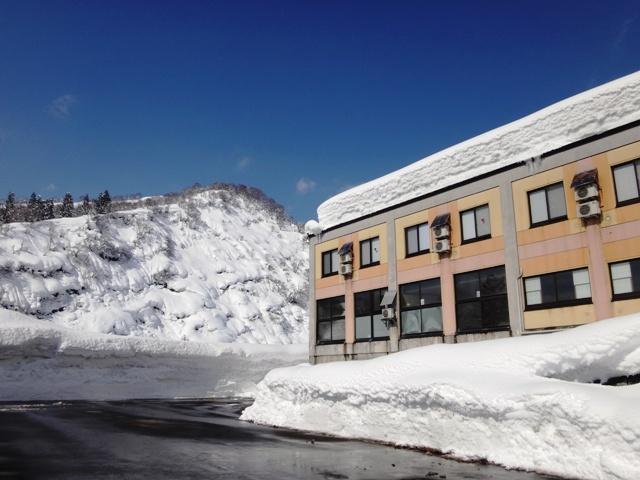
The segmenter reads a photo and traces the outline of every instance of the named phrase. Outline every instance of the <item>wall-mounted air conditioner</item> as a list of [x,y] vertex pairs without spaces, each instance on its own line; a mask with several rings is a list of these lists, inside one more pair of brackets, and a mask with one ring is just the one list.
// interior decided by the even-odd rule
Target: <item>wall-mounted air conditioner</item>
[[451,249],[450,240],[445,238],[446,239],[441,239],[436,241],[434,245],[434,251],[437,253],[445,253],[450,251]]
[[353,269],[352,264],[348,263],[344,263],[339,266],[339,273],[344,276],[353,274]]
[[352,263],[353,259],[352,253],[350,252],[347,253],[342,255],[340,255],[340,263]]
[[599,197],[599,192],[597,184],[588,184],[579,187],[575,189],[574,194],[575,200],[578,202],[582,202],[597,198]]
[[382,316],[383,320],[388,321],[393,320],[395,317],[395,312],[394,308],[390,307],[387,307],[382,309]]
[[434,236],[436,239],[447,238],[450,236],[450,227],[447,225],[441,225],[443,226],[438,226],[433,228],[433,232]]
[[584,203],[578,204],[578,218],[589,218],[598,216],[601,214],[601,210],[600,205],[598,200],[595,200]]

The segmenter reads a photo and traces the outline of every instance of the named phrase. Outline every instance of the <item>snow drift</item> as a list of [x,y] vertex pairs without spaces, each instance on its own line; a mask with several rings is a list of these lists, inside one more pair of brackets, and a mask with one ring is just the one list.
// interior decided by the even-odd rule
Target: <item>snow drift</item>
[[304,365],[274,370],[259,384],[255,403],[244,412],[242,418],[260,423],[320,432],[345,437],[368,439],[406,446],[438,450],[461,459],[483,459],[505,466],[583,479],[640,479],[640,385],[618,387],[587,383],[614,377],[640,373],[640,313],[556,333],[473,343],[422,347],[371,360],[326,364],[314,366]]
[[266,201],[243,194],[239,186],[231,189],[213,189],[172,197],[163,204],[162,197],[155,198],[156,206],[102,215],[57,219],[33,223],[16,223],[0,226],[0,307],[21,312],[54,324],[89,332],[147,337],[162,340],[188,340],[219,343],[289,344],[307,342],[307,318],[306,314],[308,258],[302,233],[294,222],[283,218]]
[[437,190],[513,164],[531,159],[558,148],[630,123],[640,119],[640,71],[564,100],[523,118],[426,157],[404,168],[341,193],[327,200],[318,207],[318,219],[322,228],[326,229]]

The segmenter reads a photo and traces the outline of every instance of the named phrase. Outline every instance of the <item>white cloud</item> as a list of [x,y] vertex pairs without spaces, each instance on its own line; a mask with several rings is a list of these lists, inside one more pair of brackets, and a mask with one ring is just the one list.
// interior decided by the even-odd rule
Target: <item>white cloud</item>
[[77,96],[70,94],[65,94],[54,99],[47,107],[47,112],[52,116],[56,118],[66,118],[70,115],[72,106],[77,103]]
[[240,170],[245,170],[253,161],[252,157],[247,156],[243,156],[237,161],[236,165],[236,169],[242,171]]
[[57,190],[57,186],[55,184],[51,183],[45,187],[45,190],[50,191],[55,191]]
[[314,189],[315,189],[316,183],[315,181],[309,179],[303,178],[301,178],[297,181],[296,186],[296,190],[298,193],[303,195],[308,193]]

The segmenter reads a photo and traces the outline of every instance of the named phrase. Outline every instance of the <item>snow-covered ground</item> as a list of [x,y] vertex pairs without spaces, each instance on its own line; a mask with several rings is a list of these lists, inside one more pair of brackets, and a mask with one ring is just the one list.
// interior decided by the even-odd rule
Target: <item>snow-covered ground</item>
[[242,418],[260,423],[314,431],[345,437],[368,439],[399,445],[431,449],[447,453],[457,458],[473,460],[483,459],[512,468],[526,469],[573,478],[592,479],[639,479],[640,472],[640,385],[615,387],[589,383],[598,380],[640,373],[640,313],[555,333],[473,343],[422,347],[371,360],[316,365],[302,365],[274,370],[259,384],[255,403],[244,412]]
[[490,131],[424,158],[406,167],[343,192],[327,200],[318,207],[318,219],[323,230],[440,189],[516,163],[534,159],[547,152],[627,124],[640,119],[640,72],[636,72],[564,100],[509,124]]
[[308,346],[303,344],[265,345],[243,343],[221,344],[163,340],[142,336],[123,336],[94,333],[63,327],[16,312],[0,309],[0,401],[13,400],[60,400],[71,399],[112,400],[116,399],[233,396],[254,396],[256,385],[270,369],[302,362],[308,357]]

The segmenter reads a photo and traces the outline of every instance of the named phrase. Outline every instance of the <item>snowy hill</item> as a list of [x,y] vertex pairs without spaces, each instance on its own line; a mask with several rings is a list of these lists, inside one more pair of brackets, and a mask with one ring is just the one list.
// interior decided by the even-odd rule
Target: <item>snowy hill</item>
[[226,187],[154,199],[155,206],[107,214],[3,225],[0,229],[0,308],[14,310],[57,325],[92,333],[151,337],[160,340],[187,340],[214,343],[245,343],[284,344],[307,342],[306,312],[308,259],[299,228],[271,203],[244,190]]

